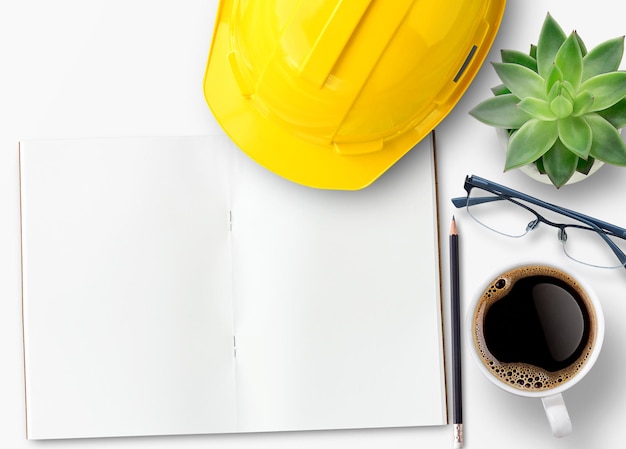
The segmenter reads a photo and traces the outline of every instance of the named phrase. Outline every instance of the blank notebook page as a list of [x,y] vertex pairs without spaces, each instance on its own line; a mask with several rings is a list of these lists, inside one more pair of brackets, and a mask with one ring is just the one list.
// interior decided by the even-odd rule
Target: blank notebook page
[[207,151],[212,142],[207,139],[154,139],[111,139],[26,142],[21,144],[24,326],[28,427],[29,438],[89,437],[179,433],[224,432],[236,430],[234,370],[232,352],[232,304],[230,300],[230,282],[227,173],[205,174],[217,164],[223,166],[224,153]]
[[261,170],[248,158],[238,158],[233,177],[233,235],[234,289],[237,341],[238,406],[240,427],[251,431],[432,425],[445,423],[445,389],[443,369],[435,182],[429,137],[372,185],[360,191],[320,191],[297,185]]

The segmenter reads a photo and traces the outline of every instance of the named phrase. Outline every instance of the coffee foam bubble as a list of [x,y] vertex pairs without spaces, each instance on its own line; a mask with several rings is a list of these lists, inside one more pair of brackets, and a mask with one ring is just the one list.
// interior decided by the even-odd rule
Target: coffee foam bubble
[[[568,283],[578,292],[585,303],[587,309],[592,310],[586,293],[576,280],[559,270],[544,266],[525,266],[504,273],[493,280],[483,294],[473,318],[474,344],[478,349],[481,360],[494,376],[506,384],[517,389],[527,391],[542,391],[554,388],[568,381],[583,367],[589,358],[593,349],[592,343],[588,343],[585,349],[576,361],[566,368],[555,372],[551,372],[539,367],[524,363],[504,363],[497,360],[491,353],[487,347],[481,328],[486,312],[492,304],[507,295],[509,288],[520,278],[536,275],[546,275],[558,278]],[[592,320],[588,342],[593,342],[595,338],[595,326]]]

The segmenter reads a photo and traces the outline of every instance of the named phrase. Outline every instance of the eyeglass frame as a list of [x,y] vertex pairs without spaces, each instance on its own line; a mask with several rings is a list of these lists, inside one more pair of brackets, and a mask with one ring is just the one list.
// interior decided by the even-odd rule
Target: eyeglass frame
[[[558,239],[564,246],[567,235],[565,231],[566,227],[583,229],[596,232],[611,249],[621,263],[621,266],[626,268],[626,254],[610,239],[608,235],[626,240],[626,229],[581,213],[547,202],[475,175],[467,175],[464,184],[464,188],[468,194],[464,197],[457,197],[450,200],[456,208],[466,207],[492,201],[507,200],[527,210],[537,217],[534,223],[528,223],[527,232],[533,230],[542,222],[552,227],[559,229]],[[556,223],[547,219],[533,209],[515,200],[521,200],[573,219],[586,225],[586,227],[574,224]],[[494,197],[476,198],[468,205],[470,192],[474,187],[479,188],[497,196]],[[571,259],[583,264],[595,266],[575,259]],[[479,224],[488,227],[478,220],[474,218]],[[620,266],[614,267],[598,267],[601,268],[619,268]],[[501,232],[488,228],[495,232]]]

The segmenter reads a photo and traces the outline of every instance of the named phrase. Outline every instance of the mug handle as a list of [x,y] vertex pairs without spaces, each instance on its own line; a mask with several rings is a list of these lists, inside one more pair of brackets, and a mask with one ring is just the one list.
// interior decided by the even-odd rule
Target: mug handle
[[552,431],[553,436],[559,438],[568,435],[572,430],[572,426],[570,418],[562,396],[560,393],[550,396],[542,397],[542,403]]

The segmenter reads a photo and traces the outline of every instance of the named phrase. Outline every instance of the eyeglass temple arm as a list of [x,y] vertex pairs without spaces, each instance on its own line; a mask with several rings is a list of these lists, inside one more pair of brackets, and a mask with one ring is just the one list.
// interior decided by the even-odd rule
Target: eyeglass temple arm
[[474,205],[488,203],[488,202],[504,200],[505,198],[500,197],[496,196],[492,196],[488,197],[484,197],[472,198],[462,197],[452,198],[451,200],[453,204],[456,208],[460,208]]

